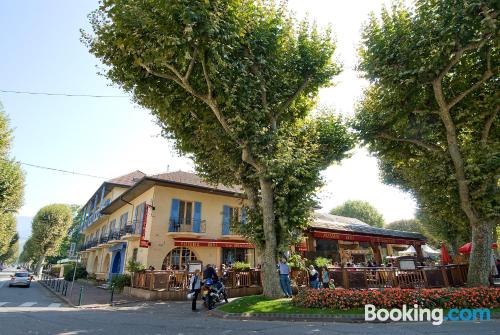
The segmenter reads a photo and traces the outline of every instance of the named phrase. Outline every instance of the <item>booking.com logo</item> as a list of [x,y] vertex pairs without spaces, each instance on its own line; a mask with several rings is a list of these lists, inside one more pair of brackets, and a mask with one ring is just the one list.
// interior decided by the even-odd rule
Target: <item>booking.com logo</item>
[[490,310],[486,308],[476,309],[462,309],[454,308],[449,310],[445,317],[443,309],[439,308],[432,309],[419,307],[416,303],[413,307],[408,308],[407,305],[403,305],[402,309],[395,308],[390,310],[381,308],[382,309],[377,309],[375,305],[369,304],[365,306],[365,321],[405,321],[432,322],[433,325],[441,325],[445,321],[463,321],[490,320]]

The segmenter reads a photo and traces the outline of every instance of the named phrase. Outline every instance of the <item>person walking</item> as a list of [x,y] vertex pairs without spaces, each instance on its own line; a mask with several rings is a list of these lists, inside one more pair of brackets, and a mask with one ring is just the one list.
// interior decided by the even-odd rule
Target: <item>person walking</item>
[[329,284],[330,280],[328,270],[326,267],[323,267],[322,272],[322,280],[323,288],[329,288]]
[[289,276],[290,270],[285,258],[280,259],[279,268],[280,285],[283,292],[286,298],[291,298],[292,296],[292,292],[290,280]]
[[196,311],[196,302],[198,298],[198,296],[201,290],[201,285],[200,270],[196,269],[194,273],[195,274],[191,276],[190,281],[190,285],[192,296],[192,311]]
[[313,265],[310,265],[309,270],[310,268],[309,275],[309,279],[310,287],[313,288],[319,288],[319,274],[317,270],[315,269]]

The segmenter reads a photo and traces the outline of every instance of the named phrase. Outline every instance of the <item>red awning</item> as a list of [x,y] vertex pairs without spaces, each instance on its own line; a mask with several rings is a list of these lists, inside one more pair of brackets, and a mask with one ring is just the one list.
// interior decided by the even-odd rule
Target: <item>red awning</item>
[[407,239],[386,237],[372,236],[367,235],[351,234],[340,233],[320,231],[314,231],[313,236],[320,239],[335,240],[351,241],[364,242],[381,243],[390,244],[418,245],[426,243],[424,241]]
[[254,245],[245,241],[237,240],[227,240],[205,239],[196,239],[180,238],[174,240],[174,246],[197,247],[212,247],[231,248],[235,248],[254,249],[255,247]]

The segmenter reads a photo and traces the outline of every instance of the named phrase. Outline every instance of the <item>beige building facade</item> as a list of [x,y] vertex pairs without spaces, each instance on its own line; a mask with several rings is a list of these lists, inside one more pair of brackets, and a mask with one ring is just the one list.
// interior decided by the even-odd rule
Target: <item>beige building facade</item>
[[254,246],[240,236],[233,233],[231,228],[236,224],[246,224],[246,217],[241,190],[221,185],[209,185],[195,174],[181,171],[149,176],[137,170],[127,175],[105,182],[82,209],[83,218],[80,226],[83,242],[80,248],[80,254],[89,274],[93,275],[98,279],[106,280],[117,274],[126,272],[126,266],[130,259],[156,269],[184,269],[191,263],[212,264],[219,265],[243,261],[255,266],[257,262]]

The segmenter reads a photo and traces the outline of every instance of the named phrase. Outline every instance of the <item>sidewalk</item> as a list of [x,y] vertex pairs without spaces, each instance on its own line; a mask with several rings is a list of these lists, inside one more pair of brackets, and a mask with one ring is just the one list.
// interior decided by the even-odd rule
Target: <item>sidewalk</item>
[[[58,290],[55,288],[50,287],[49,283],[39,280],[38,282],[68,304],[72,306],[79,306],[87,308],[96,307],[100,307],[104,305],[110,305],[111,301],[111,290],[97,287],[88,282],[79,280],[75,282],[72,291],[71,288],[71,284],[69,281],[66,295],[62,294],[62,289]],[[137,298],[128,296],[115,291],[113,294],[113,305],[119,305],[141,301]],[[81,303],[80,302],[80,292],[82,292]]]

